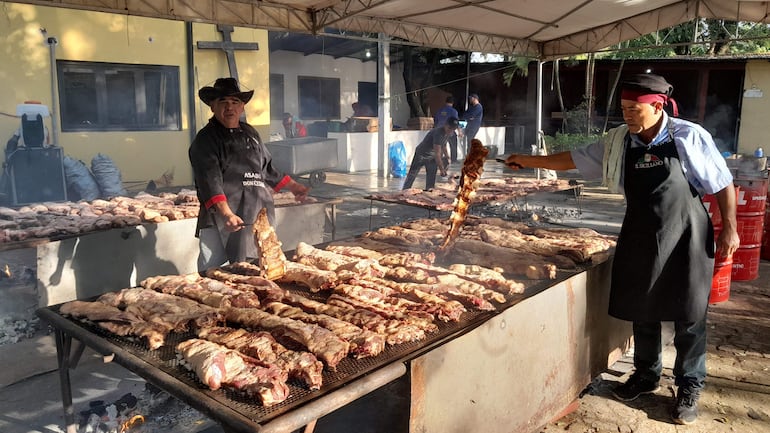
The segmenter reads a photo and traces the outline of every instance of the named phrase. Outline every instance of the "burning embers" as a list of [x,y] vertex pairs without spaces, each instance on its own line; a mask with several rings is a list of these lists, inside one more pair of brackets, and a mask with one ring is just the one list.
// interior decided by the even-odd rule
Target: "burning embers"
[[185,404],[147,384],[144,390],[136,395],[128,393],[111,403],[106,403],[102,400],[96,400],[89,402],[89,409],[80,412],[77,429],[77,433],[159,433],[177,426],[190,428],[194,425],[196,430],[206,423],[214,423],[204,415],[196,411]]

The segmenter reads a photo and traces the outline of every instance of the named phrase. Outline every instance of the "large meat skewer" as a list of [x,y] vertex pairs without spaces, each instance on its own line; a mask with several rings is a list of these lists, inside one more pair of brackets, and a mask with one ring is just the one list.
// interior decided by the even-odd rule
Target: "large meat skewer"
[[478,138],[471,140],[471,149],[463,164],[460,185],[455,202],[454,208],[450,216],[450,228],[443,242],[437,250],[441,253],[447,253],[451,248],[458,237],[470,206],[473,200],[478,181],[482,175],[485,159],[489,151]]

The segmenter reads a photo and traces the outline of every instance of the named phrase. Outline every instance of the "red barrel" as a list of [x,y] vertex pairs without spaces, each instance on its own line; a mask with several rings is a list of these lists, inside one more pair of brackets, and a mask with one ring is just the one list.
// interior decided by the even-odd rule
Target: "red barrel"
[[739,186],[740,190],[738,194],[737,209],[737,214],[746,213],[760,213],[765,212],[768,192],[768,179],[764,178],[759,178],[755,179],[736,179],[735,184]]
[[765,212],[758,212],[756,213],[738,213],[736,216],[737,231],[740,239],[740,245],[747,245],[762,244],[764,230]]
[[[702,201],[711,220],[712,224],[715,228],[721,227],[722,223],[722,219],[721,214],[716,196],[712,194],[707,194],[702,197]],[[740,187],[735,185],[736,198],[736,202],[740,199]]]
[[770,260],[770,202],[769,200],[765,216],[765,221],[767,222],[765,225],[763,239],[760,256],[761,258],[766,260]]
[[703,204],[711,220],[714,227],[721,227],[722,220],[721,215],[715,195],[711,194],[707,194],[702,197]]
[[760,245],[741,245],[733,255],[733,260],[731,276],[733,281],[749,281],[758,278],[759,271],[760,251]]
[[709,303],[712,304],[723,302],[729,299],[731,279],[733,260],[732,262],[732,257],[726,257],[724,258],[718,258],[715,262],[715,264],[712,281],[712,286],[709,299]]

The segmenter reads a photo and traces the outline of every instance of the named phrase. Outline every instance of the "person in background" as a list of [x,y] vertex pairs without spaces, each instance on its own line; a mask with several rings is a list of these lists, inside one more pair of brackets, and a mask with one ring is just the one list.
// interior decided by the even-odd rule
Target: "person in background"
[[447,176],[447,165],[448,160],[447,143],[449,136],[455,132],[459,124],[458,119],[450,116],[442,126],[435,127],[429,131],[415,150],[414,156],[404,182],[402,189],[410,189],[412,186],[420,170],[424,166],[426,170],[426,182],[425,189],[428,190],[435,187],[437,169],[443,177]]
[[295,118],[292,114],[287,112],[283,114],[283,121],[282,121],[285,132],[285,138],[292,138],[303,137],[307,136],[307,130],[304,125],[299,119]]
[[374,117],[377,115],[372,108],[367,105],[355,101],[352,105],[353,113],[353,117]]
[[[602,178],[610,190],[624,193],[627,205],[625,216],[618,239],[612,270],[609,314],[617,318],[633,322],[635,370],[628,380],[613,390],[614,397],[622,401],[631,401],[642,395],[657,391],[662,370],[661,321],[674,321],[676,358],[673,371],[678,392],[670,415],[676,424],[692,424],[698,417],[697,403],[706,378],[706,316],[712,282],[715,256],[731,256],[740,245],[736,225],[736,197],[732,176],[710,134],[699,125],[668,115],[663,108],[670,103],[675,117],[678,109],[671,95],[673,88],[663,77],[650,74],[640,74],[626,78],[621,85],[621,106],[625,124],[610,131],[601,141],[581,149],[546,156],[512,155],[505,160],[510,168],[532,167],[562,170],[577,168],[585,178]],[[703,194],[715,194],[723,220],[723,230],[715,241],[711,222],[701,200]]]
[[479,100],[478,94],[471,93],[468,98],[469,105],[463,116],[467,122],[467,125],[465,129],[465,135],[468,147],[470,145],[470,141],[475,137],[481,127],[483,116],[483,107]]
[[201,88],[198,93],[201,100],[210,107],[213,114],[208,123],[198,132],[189,149],[189,154],[197,193],[201,206],[196,231],[200,244],[198,263],[199,270],[259,257],[251,227],[262,207],[267,208],[269,221],[274,223],[274,209],[271,189],[277,192],[283,188],[288,188],[298,201],[304,201],[308,193],[308,188],[275,169],[272,164],[272,158],[256,129],[241,119],[245,105],[253,97],[253,91],[241,91],[235,78],[218,78],[213,85]]
[[[446,98],[444,106],[435,113],[434,118],[434,127],[443,126],[449,118],[459,118],[457,110],[453,107],[454,99],[451,95]],[[457,162],[457,150],[458,140],[456,131],[450,135],[448,140],[450,155],[450,161],[453,163]]]

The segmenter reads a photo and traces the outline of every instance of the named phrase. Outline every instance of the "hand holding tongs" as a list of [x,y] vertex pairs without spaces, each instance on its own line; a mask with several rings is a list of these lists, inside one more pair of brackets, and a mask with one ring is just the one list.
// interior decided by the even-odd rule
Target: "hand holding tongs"
[[515,169],[523,169],[524,167],[520,164],[514,162],[510,163],[510,164],[506,162],[506,159],[502,158],[495,158],[495,160],[504,164],[510,168]]

